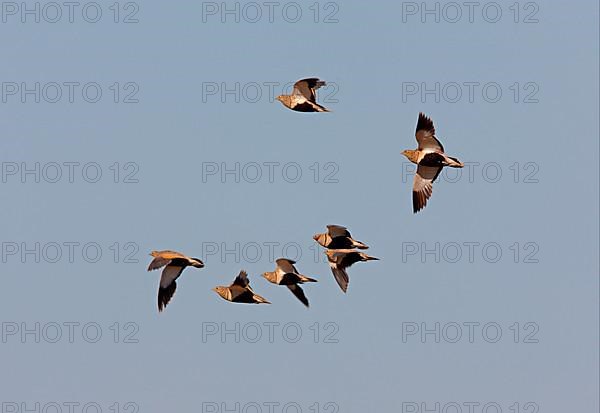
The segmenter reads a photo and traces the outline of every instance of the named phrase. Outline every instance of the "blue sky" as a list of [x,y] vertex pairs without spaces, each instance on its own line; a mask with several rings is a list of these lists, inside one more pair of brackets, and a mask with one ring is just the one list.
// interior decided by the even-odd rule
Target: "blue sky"
[[[11,3],[3,3],[0,36],[2,40],[0,142],[2,158],[1,274],[3,280],[0,403],[77,403],[98,403],[105,412],[117,402],[122,411],[211,411],[208,403],[251,411],[251,402],[264,403],[298,404],[303,411],[367,411],[409,411],[414,406],[470,402],[498,404],[506,412],[517,402],[523,412],[598,412],[598,110],[598,3],[588,2],[480,3],[470,19],[465,5],[458,20],[448,2],[438,3],[439,17],[421,14],[421,2],[278,3],[270,23],[264,3],[239,3],[239,14],[221,15],[222,2],[120,3],[117,24],[111,3],[100,3],[101,19],[94,24],[94,6],[74,10],[71,23],[66,6],[55,24],[52,6],[39,2],[40,23]],[[420,110],[431,116],[447,152],[471,166],[436,182],[428,207],[416,216],[411,212],[411,167],[399,152],[416,147],[414,128]],[[345,225],[382,260],[352,266],[348,294],[341,293],[311,236],[331,223]],[[159,272],[146,273],[152,249],[174,249],[205,260],[206,268],[185,270],[167,310],[159,315],[155,307]],[[297,114],[268,98],[270,83],[278,95],[286,83],[315,75],[330,83],[318,96],[332,114]],[[312,306],[308,311],[284,288],[269,284],[258,275],[272,269],[269,245],[276,257],[298,251],[298,269],[320,281],[304,288]],[[230,282],[244,267],[256,292],[274,302],[270,307],[226,304],[210,288]],[[282,333],[283,325],[302,332],[297,342]],[[219,336],[222,328],[235,329],[238,322],[240,338]],[[253,5],[261,6],[261,18],[254,22]],[[262,337],[254,343],[252,332],[258,324]],[[439,337],[420,334],[439,327]],[[269,325],[276,329],[272,343],[267,338]],[[457,324],[463,336],[454,340]]]

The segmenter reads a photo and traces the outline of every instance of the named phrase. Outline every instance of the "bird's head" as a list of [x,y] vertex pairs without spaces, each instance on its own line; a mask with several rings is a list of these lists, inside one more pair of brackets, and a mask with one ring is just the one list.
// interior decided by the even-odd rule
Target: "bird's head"
[[198,268],[203,268],[204,266],[204,264],[200,259],[196,258],[192,258],[192,266]]
[[413,150],[406,150],[402,151],[402,154],[413,163],[417,163],[418,155],[417,151]]
[[156,257],[160,254],[159,251],[154,250],[150,252],[150,254],[152,257]]
[[262,277],[271,282],[275,282],[276,280],[276,273],[274,272],[264,272],[262,275]]
[[284,106],[288,107],[291,105],[291,101],[290,96],[284,95],[280,95],[276,97],[276,100],[280,101]]
[[313,237],[314,240],[321,245],[327,245],[327,239],[326,241],[327,235],[328,234],[322,233],[317,233],[319,234],[315,234]]
[[226,290],[227,292],[227,287],[221,286],[216,286],[218,287],[214,287],[212,290],[222,297],[226,299],[227,299],[227,295]]

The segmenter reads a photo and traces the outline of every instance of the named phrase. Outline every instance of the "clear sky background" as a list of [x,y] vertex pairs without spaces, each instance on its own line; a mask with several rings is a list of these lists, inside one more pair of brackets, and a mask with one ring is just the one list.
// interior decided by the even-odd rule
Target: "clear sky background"
[[[6,96],[0,105],[1,200],[2,281],[0,363],[0,401],[5,403],[96,402],[107,412],[113,403],[134,402],[141,412],[202,411],[204,402],[229,403],[298,403],[306,413],[316,403],[334,402],[340,412],[403,412],[403,403],[482,403],[498,403],[505,413],[517,402],[522,412],[598,412],[598,220],[599,86],[598,3],[592,1],[519,3],[518,24],[510,2],[500,4],[503,16],[494,24],[483,19],[481,2],[470,23],[466,6],[458,22],[446,2],[439,3],[441,17],[403,14],[403,2],[350,1],[322,4],[315,24],[313,2],[298,2],[303,17],[296,23],[287,22],[279,5],[270,23],[265,6],[261,20],[251,24],[251,9],[236,24],[234,16],[204,15],[201,1],[139,2],[138,23],[115,23],[107,2],[99,23],[86,23],[78,7],[70,24],[66,7],[59,22],[25,20],[6,3],[0,27],[0,79]],[[467,163],[480,162],[471,183],[464,168],[457,182],[441,178],[426,209],[415,216],[411,209],[411,168],[399,152],[416,147],[414,131],[419,110],[431,116],[447,152]],[[332,114],[295,114],[264,94],[254,102],[243,96],[202,96],[208,86],[277,82],[276,95],[286,83],[315,75],[331,83],[318,94]],[[330,223],[345,225],[382,260],[352,266],[348,294],[342,294],[310,237]],[[297,268],[320,281],[304,288],[312,307],[307,311],[287,290],[268,283],[258,275],[273,268],[265,246],[255,261],[248,247],[276,241],[276,257],[285,243],[302,246]],[[162,315],[155,309],[159,272],[145,272],[152,249],[174,249],[205,260],[205,269],[187,269],[179,280],[177,294]],[[210,162],[233,168],[235,163],[296,162],[303,175],[298,183],[286,182],[278,168],[272,183],[265,175],[256,183],[202,174]],[[264,337],[256,343],[202,335],[208,325],[235,327],[296,322],[303,336],[296,344],[287,342],[278,328],[272,344]],[[242,267],[248,271],[255,291],[273,301],[271,306],[246,306],[224,302],[209,288],[230,283]],[[496,82],[503,94],[495,104],[477,88],[471,103],[466,87],[456,103],[449,85],[442,96],[402,95],[408,84],[435,85]],[[53,162],[98,163],[103,175],[97,183],[85,182],[79,165],[71,184],[65,174],[53,184]],[[96,82],[103,91],[98,103],[87,103],[78,88],[70,104],[66,88],[56,104],[51,82]],[[239,257],[207,254],[207,244],[232,249],[237,241],[247,251]],[[402,335],[409,326],[433,328],[440,322],[440,338]],[[104,334],[95,345],[82,338],[81,325],[96,322]],[[103,255],[95,264],[82,259],[81,245],[97,242]],[[38,81],[47,94],[21,103],[22,82],[31,90]],[[503,336],[494,344],[482,337],[481,325],[499,325]],[[494,263],[481,250],[487,243],[499,244],[503,255]],[[126,82],[136,83],[138,103],[123,103]],[[21,176],[23,166],[32,169],[37,161],[46,172],[36,184],[34,175]],[[323,182],[326,163],[334,162],[337,182]],[[503,174],[494,184],[494,169],[482,176],[482,166],[491,163]],[[67,242],[79,243],[72,263],[67,259]],[[31,249],[40,244],[40,263],[32,253],[21,257],[23,247]],[[423,247],[433,250],[439,242],[440,258],[420,254]],[[34,329],[40,323],[39,344],[34,334],[21,336],[22,328]],[[463,336],[452,344],[454,323],[463,326]],[[80,323],[70,344],[66,322]],[[62,337],[53,344],[53,323],[62,325]],[[470,344],[466,323],[480,323]],[[137,183],[124,183],[124,173],[136,170]],[[63,245],[61,256],[52,264],[54,242]],[[117,104],[110,86],[117,81],[121,90]],[[472,261],[465,243],[479,243]],[[336,343],[324,342],[334,322]],[[111,166],[118,162],[121,173],[116,184]],[[122,3],[119,20],[134,9]],[[123,343],[135,326],[135,343]],[[322,20],[334,11],[337,23]],[[322,333],[314,344],[314,323]],[[314,183],[314,163],[322,172]],[[114,322],[122,334],[114,341]],[[459,244],[462,256],[452,262]],[[521,332],[515,343],[514,323]],[[114,260],[115,242],[121,256]]]

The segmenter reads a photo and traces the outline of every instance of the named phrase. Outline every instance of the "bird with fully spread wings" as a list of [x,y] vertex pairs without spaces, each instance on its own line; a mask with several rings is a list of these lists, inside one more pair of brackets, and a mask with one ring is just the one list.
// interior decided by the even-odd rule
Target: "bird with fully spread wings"
[[346,269],[355,263],[361,261],[380,260],[376,258],[359,251],[350,249],[337,249],[335,250],[329,249],[325,251],[334,277],[343,292],[346,292],[349,284],[349,278]]
[[346,227],[335,225],[327,225],[328,232],[324,233],[319,233],[313,236],[313,239],[323,247],[331,249],[351,249],[353,248],[364,249],[370,248],[365,244],[352,238],[351,234]]
[[317,282],[317,280],[301,274],[299,272],[294,265],[295,261],[284,258],[280,258],[276,260],[276,271],[263,273],[263,277],[270,282],[279,285],[284,285],[307,307],[309,307],[309,302],[305,295],[303,289],[298,285],[308,282]]
[[153,251],[149,254],[154,258],[149,265],[148,271],[150,271],[165,267],[161,275],[158,294],[158,309],[161,313],[170,301],[174,294],[177,286],[176,281],[186,267],[191,266],[198,268],[203,268],[204,264],[199,258],[192,258],[175,251],[164,250],[162,251]]
[[283,105],[292,110],[302,112],[329,112],[329,110],[316,102],[316,90],[323,86],[326,86],[326,82],[316,78],[307,78],[298,81],[294,84],[292,94],[288,95],[279,95],[276,99],[280,101]]
[[425,207],[432,194],[432,185],[444,167],[462,168],[465,165],[457,159],[446,155],[442,145],[435,135],[435,128],[432,120],[423,113],[419,113],[416,131],[416,139],[419,147],[415,150],[405,150],[401,153],[406,156],[409,160],[417,165],[417,170],[413,182],[413,212],[416,213]]
[[241,270],[239,274],[230,286],[218,286],[213,289],[217,294],[227,301],[239,303],[259,304],[263,303],[268,304],[272,304],[261,296],[255,293],[250,287],[246,271]]

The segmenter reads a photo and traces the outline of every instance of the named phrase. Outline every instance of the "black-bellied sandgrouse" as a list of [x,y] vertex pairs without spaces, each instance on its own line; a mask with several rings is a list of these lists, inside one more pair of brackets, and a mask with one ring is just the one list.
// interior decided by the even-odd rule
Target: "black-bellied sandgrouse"
[[359,251],[350,249],[339,249],[335,250],[329,249],[325,251],[330,267],[335,278],[342,291],[346,293],[349,283],[349,279],[346,268],[357,262],[373,260],[380,260],[376,258]]
[[317,280],[300,274],[294,265],[296,261],[284,258],[280,258],[276,260],[276,271],[263,273],[263,277],[272,283],[287,286],[290,291],[307,307],[309,307],[309,302],[302,289],[299,285],[308,282],[317,282]]
[[365,244],[352,238],[350,233],[346,227],[335,225],[327,225],[328,233],[320,233],[313,236],[313,239],[323,247],[331,249],[351,249],[353,248],[364,249],[370,248]]
[[149,271],[165,267],[163,271],[160,279],[158,295],[158,309],[161,313],[170,301],[176,290],[176,280],[187,266],[192,266],[198,268],[203,268],[204,264],[199,258],[192,258],[175,251],[163,250],[165,251],[153,251],[149,254],[154,258],[149,265],[148,270]]
[[243,269],[229,286],[218,286],[213,289],[217,294],[227,301],[239,303],[259,304],[264,303],[269,304],[271,303],[261,296],[257,294],[250,288],[247,274]]
[[291,95],[279,95],[276,99],[280,101],[283,105],[292,110],[302,112],[329,112],[329,110],[316,102],[316,90],[321,87],[326,85],[326,82],[316,78],[308,78],[297,81],[294,85],[292,93]]
[[432,193],[432,185],[444,167],[447,166],[457,168],[461,168],[465,165],[457,159],[446,155],[443,146],[436,137],[433,121],[423,113],[419,113],[418,121],[416,131],[416,139],[419,147],[415,150],[405,150],[401,153],[406,156],[410,161],[418,165],[414,178],[413,185],[413,212],[416,213],[425,207]]

